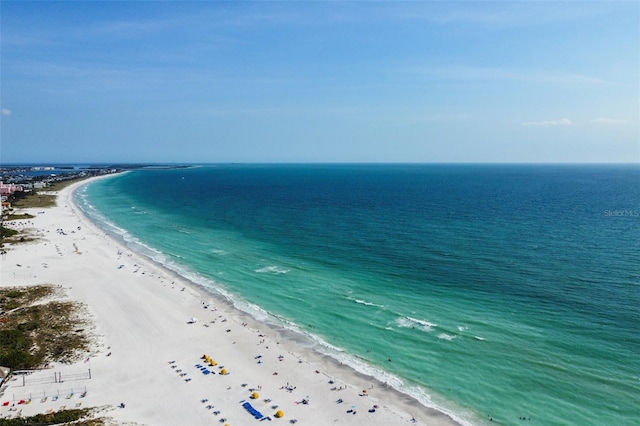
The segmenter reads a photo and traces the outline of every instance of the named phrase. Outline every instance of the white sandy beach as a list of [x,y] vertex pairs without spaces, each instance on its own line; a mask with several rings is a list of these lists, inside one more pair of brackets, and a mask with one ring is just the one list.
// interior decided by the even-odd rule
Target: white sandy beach
[[[47,284],[62,286],[67,298],[82,302],[92,323],[91,332],[95,337],[94,349],[83,361],[70,365],[55,364],[52,368],[11,380],[0,397],[0,404],[10,400],[9,406],[0,406],[0,416],[31,415],[65,407],[104,407],[103,414],[119,424],[175,425],[200,425],[211,424],[250,425],[259,422],[242,405],[247,401],[270,421],[280,424],[319,425],[335,424],[388,425],[414,424],[431,425],[457,424],[445,415],[422,406],[400,393],[314,352],[299,347],[273,330],[146,258],[133,253],[92,224],[72,203],[72,193],[81,183],[66,188],[58,194],[58,207],[46,209],[27,209],[35,218],[10,224],[15,227],[31,227],[40,238],[35,242],[10,246],[0,262],[2,287]],[[219,364],[211,367],[201,357],[206,353]],[[283,419],[273,416],[279,409],[285,413]],[[196,365],[207,366],[211,374],[206,374]],[[250,399],[254,391],[260,396]],[[228,375],[219,374],[223,367]],[[30,399],[30,404],[17,404]]]

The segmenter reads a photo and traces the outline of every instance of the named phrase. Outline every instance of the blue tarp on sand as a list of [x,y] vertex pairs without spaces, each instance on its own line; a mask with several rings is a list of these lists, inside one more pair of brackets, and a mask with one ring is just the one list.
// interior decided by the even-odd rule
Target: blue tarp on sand
[[258,420],[263,418],[264,417],[263,414],[262,414],[254,408],[252,406],[249,402],[245,402],[242,404],[244,408]]

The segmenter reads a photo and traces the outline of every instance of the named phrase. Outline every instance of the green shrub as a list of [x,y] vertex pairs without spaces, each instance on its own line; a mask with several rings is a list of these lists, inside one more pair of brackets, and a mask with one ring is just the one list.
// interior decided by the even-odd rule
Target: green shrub
[[[26,425],[37,426],[41,426],[65,424],[75,422],[91,415],[92,409],[70,409],[48,414],[39,414],[34,416],[28,417],[9,419],[0,419],[0,426],[22,426]],[[96,419],[89,422],[92,424],[99,425],[104,423],[100,419]]]

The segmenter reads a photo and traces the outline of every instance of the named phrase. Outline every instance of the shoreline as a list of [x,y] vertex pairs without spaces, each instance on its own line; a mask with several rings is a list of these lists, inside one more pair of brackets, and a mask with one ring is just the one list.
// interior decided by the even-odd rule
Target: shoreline
[[[233,306],[232,301],[210,291],[149,258],[130,249],[100,228],[75,205],[73,195],[77,189],[102,176],[76,183],[60,191],[56,207],[48,209],[31,220],[41,236],[37,242],[13,245],[2,262],[2,287],[48,283],[63,285],[70,298],[86,305],[94,324],[97,340],[94,352],[83,362],[54,368],[67,371],[90,369],[92,378],[81,383],[87,388],[83,406],[102,406],[115,421],[148,424],[206,424],[223,418],[230,424],[244,424],[251,420],[242,403],[247,402],[274,421],[296,421],[302,424],[345,422],[351,424],[399,424],[452,425],[460,424],[443,412],[425,406],[412,397],[354,369],[325,354],[300,346],[286,336],[287,330],[260,321]],[[49,409],[47,402],[25,405],[23,415],[32,415]],[[195,365],[203,365],[202,354],[208,354],[220,363],[205,373]],[[279,410],[284,411],[284,419],[275,419],[274,414]],[[47,386],[35,384],[33,394]],[[222,364],[230,374],[220,375]],[[26,391],[25,387],[13,386],[14,391]],[[57,229],[69,230],[65,235],[56,233]],[[254,391],[261,395],[255,399],[250,398]],[[2,407],[0,415],[7,416],[7,410]],[[116,408],[123,401],[127,408]]]

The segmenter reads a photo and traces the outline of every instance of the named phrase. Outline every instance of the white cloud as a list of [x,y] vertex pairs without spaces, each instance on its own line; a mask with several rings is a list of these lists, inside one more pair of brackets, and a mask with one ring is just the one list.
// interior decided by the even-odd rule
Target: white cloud
[[607,118],[602,117],[596,119],[591,122],[595,124],[608,125],[613,125],[626,123],[626,120],[619,119]]
[[1,111],[1,115],[4,116],[10,116],[12,112],[11,110],[6,108],[2,108]]
[[544,126],[542,127],[551,126],[568,126],[573,124],[573,123],[570,119],[566,118],[561,118],[563,119],[557,120],[540,121],[534,122],[527,122],[521,123],[525,126]]
[[[413,8],[396,8],[392,10],[393,14],[387,11],[387,16],[400,13],[401,17],[412,19],[422,19],[444,25],[464,25],[497,30],[502,29],[540,26],[562,22],[571,22],[582,21],[606,14],[611,8],[608,4],[604,7],[596,3],[595,4],[564,2],[509,2],[456,4],[443,7],[427,2],[417,2]],[[623,6],[625,10],[631,9],[632,13],[636,10],[627,5]]]
[[452,67],[422,67],[410,69],[412,72],[416,72],[429,78],[453,80],[490,81],[514,82],[518,83],[523,82],[544,84],[581,86],[585,85],[592,86],[610,86],[615,84],[611,82],[598,77],[588,75],[567,73],[546,70],[532,69],[517,69],[469,66],[454,66]]

